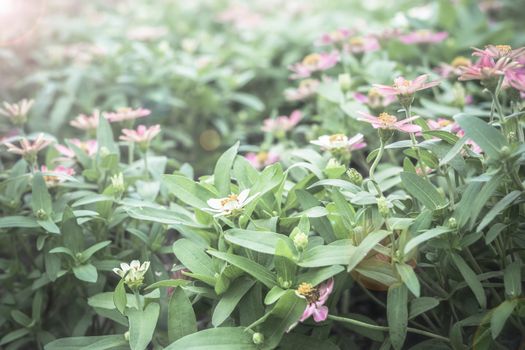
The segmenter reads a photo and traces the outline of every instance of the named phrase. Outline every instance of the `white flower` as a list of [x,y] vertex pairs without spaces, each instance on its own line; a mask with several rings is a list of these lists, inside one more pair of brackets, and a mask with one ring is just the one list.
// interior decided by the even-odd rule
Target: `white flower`
[[151,262],[146,261],[141,264],[139,260],[134,260],[129,264],[125,263],[121,263],[119,268],[114,268],[113,271],[122,278],[124,278],[126,284],[131,288],[135,288],[139,287],[142,283],[146,272],[149,268]]
[[210,208],[203,209],[216,213],[215,216],[229,215],[240,210],[255,198],[256,195],[248,197],[250,190],[246,189],[238,194],[231,194],[227,197],[221,198],[213,198],[208,200],[207,203]]
[[351,138],[349,138],[343,134],[334,134],[332,135],[325,135],[321,136],[316,140],[309,142],[319,146],[324,149],[328,150],[337,149],[344,149],[353,150],[362,148],[367,145],[363,141],[363,134],[358,134]]

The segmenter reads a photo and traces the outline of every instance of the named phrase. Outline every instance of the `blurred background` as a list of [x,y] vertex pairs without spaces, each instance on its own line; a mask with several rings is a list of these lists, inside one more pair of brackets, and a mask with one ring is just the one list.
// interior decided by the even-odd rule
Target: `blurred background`
[[[264,137],[260,130],[262,120],[271,116],[289,114],[292,110],[305,107],[304,102],[287,99],[284,91],[298,84],[290,80],[288,67],[316,49],[315,44],[323,33],[348,27],[362,33],[387,33],[392,30],[434,29],[450,32],[449,38],[438,50],[429,45],[432,66],[461,54],[468,55],[471,46],[482,46],[488,43],[524,44],[524,24],[525,8],[522,1],[468,1],[454,0],[426,1],[404,0],[390,1],[372,0],[360,1],[338,0],[309,1],[287,0],[226,1],[222,0],[93,0],[89,1],[57,0],[0,0],[0,100],[14,102],[26,98],[35,100],[28,125],[31,132],[45,131],[60,139],[77,136],[78,132],[68,123],[80,114],[92,114],[95,110],[110,111],[120,107],[142,107],[152,110],[152,115],[143,122],[163,125],[163,140],[153,144],[155,151],[169,156],[172,171],[185,163],[191,163],[197,175],[207,173],[220,153],[237,140],[241,140],[245,151],[256,150]],[[418,58],[418,48],[392,42],[382,54],[385,60],[409,62]],[[364,64],[362,69],[369,69],[374,79],[382,68],[386,76],[395,71],[395,66],[368,66]],[[0,120],[0,135],[4,137],[13,132],[5,120]]]

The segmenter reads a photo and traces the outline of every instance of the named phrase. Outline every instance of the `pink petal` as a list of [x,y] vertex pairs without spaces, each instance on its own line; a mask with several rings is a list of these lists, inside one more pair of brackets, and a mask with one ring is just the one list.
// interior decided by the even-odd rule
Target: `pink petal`
[[322,306],[313,310],[313,317],[315,322],[321,322],[326,320],[328,315],[329,310],[328,309],[326,306]]
[[307,306],[302,315],[299,321],[302,322],[303,322],[307,319],[314,313],[316,309],[314,304],[311,304]]

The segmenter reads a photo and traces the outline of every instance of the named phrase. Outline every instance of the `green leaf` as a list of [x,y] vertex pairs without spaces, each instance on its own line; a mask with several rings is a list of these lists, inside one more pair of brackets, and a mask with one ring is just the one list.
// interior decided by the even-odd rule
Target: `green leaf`
[[222,327],[216,328],[208,329],[188,335],[167,346],[164,350],[205,350],[209,349],[218,350],[257,350],[257,346],[252,342],[252,335],[241,327]]
[[420,284],[416,274],[414,271],[413,267],[410,266],[404,263],[396,264],[396,269],[407,288],[419,299],[420,293]]
[[385,230],[384,230],[380,230],[368,234],[363,240],[353,251],[348,262],[347,271],[349,272],[353,270],[367,255],[375,246],[391,233]]
[[387,315],[390,339],[393,347],[397,350],[402,349],[406,337],[408,322],[407,289],[404,284],[394,284],[388,288],[387,303]]
[[508,296],[513,297],[519,297],[522,292],[522,287],[521,272],[522,262],[516,261],[506,266],[504,273],[504,280],[505,292]]
[[214,172],[214,184],[218,191],[220,196],[228,196],[231,192],[230,188],[231,180],[231,169],[237,153],[239,145],[239,142],[236,142],[233,146],[229,148],[226,152],[221,155],[216,164]]
[[64,338],[55,340],[45,345],[44,350],[107,350],[127,346],[128,342],[125,340],[124,335],[119,335],[92,336]]
[[455,117],[454,118],[464,131],[466,136],[478,144],[489,157],[495,159],[499,158],[502,147],[508,146],[508,144],[501,132],[476,117],[475,117],[462,114]]
[[521,191],[516,190],[509,193],[493,206],[480,223],[477,228],[477,231],[481,231],[498,215],[509,206],[521,195]]
[[117,285],[113,294],[113,301],[115,306],[120,313],[123,314],[125,310],[127,302],[127,298],[125,288],[124,279],[121,279]]
[[[47,188],[46,184],[41,172],[37,172],[33,175],[32,188],[32,195],[31,199],[33,214],[38,218],[40,218],[39,213],[43,213],[48,216],[52,214],[52,200]],[[41,220],[45,220],[44,218]]]
[[404,254],[407,255],[409,254],[411,250],[415,248],[421,244],[431,239],[439,236],[452,230],[450,228],[440,227],[436,227],[421,234],[409,240],[406,244],[404,248]]
[[411,300],[409,310],[410,310],[408,319],[409,318],[410,319],[414,318],[423,313],[434,308],[435,307],[439,305],[439,300],[435,298],[431,297],[421,297],[419,298],[413,299]]
[[490,323],[492,338],[496,339],[501,332],[507,320],[511,315],[517,305],[518,301],[516,299],[512,300],[507,300],[502,303],[492,311],[491,320],[490,318]]
[[291,241],[287,236],[273,232],[265,231],[258,231],[239,229],[231,229],[226,231],[224,235],[225,239],[229,242],[255,251],[267,254],[274,254],[277,243],[280,239]]
[[95,283],[97,280],[98,276],[96,268],[91,264],[83,264],[85,265],[81,265],[73,267],[73,271],[75,276],[77,279],[91,283]]
[[[119,153],[119,146],[115,143],[112,130],[110,124],[106,118],[99,118],[99,122],[97,130],[97,138],[98,150],[105,148],[111,153],[118,155]],[[100,157],[100,152],[98,152],[96,157]]]
[[126,314],[129,321],[129,343],[131,350],[145,350],[151,341],[158,319],[160,308],[158,303],[150,303],[144,310],[128,309]]
[[187,280],[179,279],[172,279],[168,280],[164,280],[158,281],[146,287],[145,290],[150,290],[162,287],[174,288],[175,287],[184,286],[190,284],[191,282]]
[[8,216],[0,218],[0,229],[5,228],[35,228],[39,227],[37,220],[31,217],[17,216]]
[[440,194],[434,186],[428,181],[416,174],[408,172],[402,172],[400,176],[401,176],[402,182],[408,192],[415,197],[429,209],[434,210],[442,208],[446,206],[447,202]]
[[205,253],[203,248],[194,243],[188,239],[178,239],[173,245],[173,251],[178,260],[191,271],[197,274],[201,274],[210,277],[214,277],[216,271],[214,269],[212,259]]
[[88,260],[93,254],[111,244],[111,240],[106,240],[108,241],[104,241],[97,243],[83,251],[81,254],[80,262],[84,262]]
[[[7,344],[23,337],[28,334],[30,330],[26,328],[21,328],[8,333],[3,336],[0,340],[0,346]],[[44,348],[47,350],[47,346]]]
[[11,313],[11,317],[19,324],[24,327],[29,327],[32,322],[32,319],[25,314],[18,310],[12,310]]
[[243,279],[236,279],[232,284],[226,292],[222,294],[221,298],[217,304],[213,312],[212,319],[212,323],[214,327],[218,327],[228,318],[240,301],[241,299],[255,283],[253,280]]
[[171,343],[187,335],[197,332],[197,323],[195,313],[191,302],[182,288],[176,287],[174,290],[169,302],[168,309],[168,338]]
[[182,175],[163,175],[163,183],[173,195],[184,203],[196,208],[200,209],[209,207],[206,202],[211,198],[217,197],[217,195],[202,185]]
[[298,265],[304,267],[318,267],[336,265],[344,265],[348,264],[351,255],[355,247],[349,242],[343,245],[324,245],[316,246],[304,252]]
[[275,276],[267,269],[263,266],[247,258],[227,253],[210,250],[207,250],[209,254],[227,262],[239,268],[252,276],[262,283],[270,289],[276,285]]
[[294,284],[297,267],[295,260],[294,252],[292,251],[293,244],[289,244],[284,240],[280,239],[277,244],[274,257],[274,262],[275,268],[277,275],[277,280],[281,287],[285,288],[289,288]]
[[454,263],[470,288],[474,294],[478,302],[482,308],[486,308],[486,296],[482,285],[474,271],[468,266],[461,256],[457,254],[453,253],[451,256]]

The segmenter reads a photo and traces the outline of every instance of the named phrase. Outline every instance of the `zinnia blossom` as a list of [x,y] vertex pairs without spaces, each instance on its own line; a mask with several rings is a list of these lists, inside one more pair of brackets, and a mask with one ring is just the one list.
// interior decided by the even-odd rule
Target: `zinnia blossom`
[[279,161],[279,155],[271,151],[269,152],[262,151],[257,153],[251,152],[247,154],[246,154],[245,158],[249,161],[252,166],[257,169],[261,169],[278,161]]
[[127,108],[120,108],[115,111],[117,112],[104,113],[104,117],[110,122],[120,122],[130,120],[135,120],[135,119],[147,116],[151,114],[151,110],[141,108],[137,109]]
[[313,316],[314,321],[318,323],[327,319],[329,310],[327,306],[324,305],[328,299],[333,290],[334,282],[332,278],[325,283],[315,287],[308,283],[301,283],[296,290],[296,295],[306,300],[308,303],[299,321],[303,322],[310,317]]
[[229,196],[222,198],[213,198],[208,200],[207,203],[210,208],[204,208],[203,210],[209,211],[215,213],[215,217],[224,215],[237,214],[240,210],[254,199],[256,195],[249,197],[250,189],[246,189],[237,194],[230,194]]
[[438,43],[444,41],[448,36],[448,32],[433,32],[429,30],[418,30],[404,35],[399,36],[399,40],[403,43],[408,45],[415,44],[425,44]]
[[[98,148],[98,144],[96,140],[92,140],[82,141],[78,139],[69,139],[68,141],[82,150],[89,156],[93,156],[97,152]],[[64,145],[57,144],[55,147],[62,155],[69,159],[72,159],[76,157],[74,150]]]
[[8,118],[13,124],[18,125],[24,125],[27,121],[27,115],[34,103],[34,100],[23,99],[17,103],[12,104],[5,102],[3,104],[3,108],[0,108],[0,114]]
[[125,263],[121,263],[119,268],[114,268],[112,271],[122,278],[124,278],[124,282],[132,289],[138,288],[143,282],[145,274],[149,268],[151,262],[146,261],[141,264],[139,260],[134,260],[129,264]]
[[319,41],[320,46],[321,45],[331,45],[340,43],[349,37],[353,34],[353,31],[349,29],[343,28],[336,30],[329,33],[324,33],[321,37]]
[[280,116],[276,118],[272,119],[273,118],[268,118],[263,121],[264,125],[261,129],[265,132],[286,132],[290,130],[299,123],[302,118],[302,114],[300,110],[295,110],[288,116]]
[[353,37],[346,41],[343,47],[344,51],[354,54],[358,54],[368,52],[372,52],[376,51],[380,49],[380,44],[376,37],[372,36],[365,36],[361,37]]
[[394,95],[399,96],[410,96],[414,94],[418,91],[424,90],[438,85],[441,81],[435,81],[427,82],[428,77],[427,73],[423,75],[419,76],[413,80],[408,80],[401,76],[395,79],[393,86],[389,86],[377,84],[372,85],[381,93],[386,96],[390,96]]
[[474,48],[473,56],[485,57],[489,57],[497,60],[503,57],[507,57],[511,59],[516,59],[521,56],[525,54],[525,46],[517,49],[512,49],[511,45],[487,45],[484,49]]
[[335,66],[339,60],[339,54],[335,51],[328,53],[313,53],[308,55],[300,62],[290,66],[289,68],[293,73],[290,78],[292,79],[309,78],[313,72],[324,71]]
[[92,115],[87,115],[81,114],[75,118],[75,119],[70,122],[70,125],[78,129],[89,131],[96,130],[98,126],[99,122],[100,115],[100,111],[97,110],[96,109]]
[[459,78],[460,81],[475,80],[480,80],[485,81],[505,75],[510,70],[519,66],[518,62],[514,61],[508,57],[502,57],[496,60],[488,56],[482,56],[479,61],[472,65],[461,67],[461,75]]
[[133,143],[137,143],[145,145],[149,144],[150,141],[159,134],[161,130],[160,125],[157,124],[150,127],[146,127],[145,125],[139,125],[136,130],[128,129],[123,129],[122,131],[123,135],[119,136],[120,140],[129,142]]
[[57,185],[59,183],[64,181],[64,178],[59,176],[62,175],[71,176],[75,174],[75,170],[72,168],[67,167],[60,165],[56,167],[52,170],[48,169],[47,166],[43,165],[41,167],[41,172],[45,173],[49,172],[54,174],[45,175],[43,176],[46,184],[48,187],[52,187]]
[[363,112],[359,112],[363,117],[358,119],[367,122],[371,124],[374,128],[378,129],[397,130],[403,132],[412,133],[421,132],[421,127],[417,125],[411,124],[410,122],[420,117],[419,116],[415,116],[398,121],[396,117],[387,113],[382,113],[377,117]]
[[356,150],[366,147],[366,143],[364,141],[364,137],[362,134],[358,134],[350,138],[343,134],[334,134],[332,135],[326,135],[320,136],[317,140],[309,141],[313,144],[321,147],[322,149],[329,150],[339,149]]
[[37,153],[52,143],[53,141],[45,138],[43,133],[40,133],[37,137],[33,142],[25,138],[21,139],[19,142],[20,146],[16,146],[12,143],[8,142],[3,143],[8,147],[7,151],[11,153],[20,155],[24,157],[24,158],[29,157],[32,159],[36,157]]
[[395,96],[391,95],[383,95],[378,92],[375,88],[371,88],[367,95],[358,92],[354,93],[354,98],[358,101],[368,106],[373,109],[383,108],[386,107],[395,101]]
[[[473,141],[469,139],[470,140],[467,140],[465,144],[469,146],[472,151],[477,154],[481,154],[483,151],[479,145],[478,145]],[[461,130],[456,133],[456,134],[459,138],[463,138],[465,135],[465,134],[464,130]]]
[[317,90],[320,83],[317,79],[303,79],[299,84],[298,88],[294,89],[292,88],[286,89],[284,93],[286,100],[291,101],[298,101],[303,100],[315,94]]

